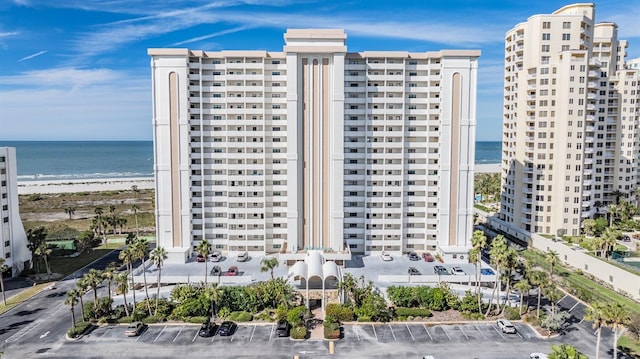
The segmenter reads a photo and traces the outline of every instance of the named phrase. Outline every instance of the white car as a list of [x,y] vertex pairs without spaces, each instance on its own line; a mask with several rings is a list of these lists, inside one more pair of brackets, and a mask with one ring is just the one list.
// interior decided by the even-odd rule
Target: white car
[[520,305],[520,300],[519,296],[514,294],[510,294],[508,300],[505,294],[501,294],[499,298],[499,304],[506,304],[511,307],[516,307]]
[[220,262],[222,258],[222,254],[220,252],[216,251],[214,251],[210,256],[210,261],[213,262]]
[[540,353],[531,353],[530,355],[530,359],[548,359],[548,356],[546,354]]
[[466,275],[466,273],[461,269],[463,268],[457,267],[453,267],[451,270],[451,274],[454,275]]
[[501,329],[502,333],[509,334],[516,334],[516,329],[514,325],[508,320],[504,319],[498,319],[497,322],[498,327]]
[[390,254],[386,252],[382,252],[381,257],[383,261],[392,261],[393,259]]

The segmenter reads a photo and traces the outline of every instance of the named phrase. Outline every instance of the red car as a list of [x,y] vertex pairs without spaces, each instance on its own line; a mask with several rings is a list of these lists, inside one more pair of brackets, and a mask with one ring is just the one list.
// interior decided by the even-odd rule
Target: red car
[[200,255],[197,255],[196,260],[196,262],[205,262],[205,260],[206,260],[204,256]]
[[232,267],[229,267],[228,271],[223,274],[226,276],[237,276],[239,271],[238,272],[238,267],[234,266],[230,266]]
[[422,256],[425,261],[428,262],[432,262],[434,261],[434,257],[428,252],[424,252]]

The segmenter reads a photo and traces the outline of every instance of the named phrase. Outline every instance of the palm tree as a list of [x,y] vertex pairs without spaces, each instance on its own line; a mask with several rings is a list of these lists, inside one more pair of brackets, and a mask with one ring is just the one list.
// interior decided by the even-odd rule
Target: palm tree
[[274,269],[278,267],[279,266],[279,262],[277,258],[272,257],[270,258],[264,258],[261,262],[262,266],[261,267],[261,272],[267,272],[269,271],[271,275],[271,279],[274,279]]
[[101,271],[95,269],[91,269],[84,277],[89,287],[93,289],[94,295],[94,311],[96,311],[98,307],[97,287],[101,284],[103,280]]
[[507,248],[506,241],[503,235],[498,235],[492,242],[491,246],[490,255],[492,264],[496,267],[496,280],[485,316],[488,316],[491,310],[494,297],[495,299],[496,292],[499,288],[501,284],[501,273],[506,260],[507,252]]
[[549,250],[544,254],[544,258],[546,262],[550,265],[550,274],[549,278],[553,283],[553,278],[554,270],[555,266],[559,264],[559,260],[558,253],[553,250]]
[[529,297],[529,290],[531,289],[531,285],[529,284],[528,280],[524,279],[517,282],[514,286],[514,288],[518,290],[520,293],[520,303],[519,314],[522,315],[523,306],[524,294],[527,293],[527,300]]
[[158,271],[157,282],[157,289],[156,302],[155,315],[157,315],[160,290],[161,281],[160,283],[162,267],[164,262],[168,257],[166,250],[162,247],[158,246],[150,253],[150,258],[154,265],[156,265]]
[[133,204],[132,207],[133,212],[134,214],[136,229],[136,237],[139,237],[139,230],[138,213],[139,207],[137,204]]
[[136,303],[135,290],[135,286],[133,270],[133,264],[137,259],[132,247],[128,247],[121,251],[119,255],[119,259],[126,265],[131,276],[131,286],[133,297],[133,305],[135,309]]
[[483,231],[479,230],[473,232],[471,241],[472,245],[472,249],[470,250],[469,257],[470,261],[475,265],[475,284],[476,288],[475,290],[478,303],[479,312],[482,313],[482,304],[480,292],[480,273],[478,267],[481,261],[481,254],[483,250],[487,243],[487,239]]
[[127,316],[130,316],[129,312],[126,294],[127,294],[129,288],[128,281],[129,281],[128,274],[125,272],[121,272],[116,275],[114,279],[115,279],[117,290],[121,292],[123,296],[123,299],[125,308],[125,312]]
[[611,204],[606,208],[608,209],[609,217],[609,226],[613,228],[613,224],[616,217],[620,214],[621,208],[619,205],[615,204]]
[[74,307],[78,302],[78,293],[74,290],[69,290],[66,295],[65,304],[70,306],[71,313],[72,317],[72,327],[74,327],[76,322],[75,315]]
[[597,335],[596,350],[595,358],[599,359],[599,351],[601,339],[601,332],[603,327],[606,326],[606,315],[605,317],[606,304],[601,302],[595,302],[592,307],[588,307],[585,314],[584,319],[593,323],[592,326],[596,331]]
[[617,230],[611,228],[607,228],[602,235],[602,240],[600,243],[602,247],[605,257],[605,259],[609,258],[609,255],[612,251],[616,243],[617,239],[621,234],[621,232]]
[[144,284],[147,306],[150,316],[152,313],[151,306],[149,302],[149,297],[147,284],[146,277],[146,270],[145,261],[146,257],[150,250],[149,241],[145,238],[138,238],[133,245],[133,250],[135,254],[136,258],[140,259],[142,268]]
[[205,297],[210,301],[212,317],[214,317],[218,314],[216,309],[218,305],[224,294],[224,288],[218,287],[218,283],[212,283],[212,285],[208,287],[205,292]]
[[85,278],[83,277],[79,279],[78,279],[76,283],[76,292],[77,292],[80,303],[81,309],[82,319],[85,320],[84,305],[83,300],[83,296],[86,292],[89,286]]
[[538,294],[537,301],[536,317],[539,319],[540,308],[541,300],[541,296],[543,288],[547,286],[548,279],[547,274],[539,270],[534,270],[529,274],[529,279],[533,285],[537,287]]
[[611,196],[614,196],[616,205],[620,203],[620,198],[624,196],[624,192],[623,192],[619,190],[616,190],[610,193]]
[[94,210],[94,214],[95,213],[97,217],[96,224],[97,222],[98,235],[102,232],[103,236],[103,241],[106,245],[107,242],[106,233],[106,227],[104,231],[102,231],[102,230],[103,220],[102,215],[104,212],[102,208],[102,207],[97,206]]
[[504,265],[506,280],[506,299],[501,310],[503,313],[507,305],[510,292],[511,288],[511,277],[518,264],[517,259],[518,255],[516,250],[512,248],[508,248],[505,254],[504,261]]
[[35,250],[35,255],[42,258],[45,262],[45,266],[48,278],[48,281],[51,281],[51,272],[49,264],[48,259],[52,252],[52,250],[46,242],[41,242]]
[[10,268],[4,263],[6,262],[5,258],[0,258],[0,287],[2,292],[3,302],[6,307],[6,296],[4,287],[4,283],[3,276],[4,272],[8,270]]
[[607,325],[612,329],[614,335],[613,338],[613,343],[614,353],[613,358],[617,358],[617,342],[624,330],[624,326],[628,324],[630,320],[630,313],[628,308],[617,302],[610,302],[606,305],[604,313],[606,320]]
[[112,298],[111,287],[112,282],[115,276],[116,267],[115,263],[111,262],[105,269],[101,274],[102,278],[103,279],[107,281],[108,291],[108,296],[110,300]]
[[121,216],[118,216],[116,219],[116,223],[119,228],[119,234],[121,235],[123,231],[123,227],[128,223],[127,219]]
[[67,206],[64,210],[65,213],[69,215],[69,220],[71,220],[73,215],[74,215],[76,210],[75,207]]
[[195,249],[197,253],[205,258],[205,287],[207,284],[207,276],[208,270],[207,268],[208,258],[211,252],[211,244],[205,239],[206,240],[201,240],[199,244],[197,245]]
[[588,359],[588,357],[580,352],[574,347],[568,344],[562,344],[560,345],[552,345],[551,348],[553,352],[548,355],[549,359]]

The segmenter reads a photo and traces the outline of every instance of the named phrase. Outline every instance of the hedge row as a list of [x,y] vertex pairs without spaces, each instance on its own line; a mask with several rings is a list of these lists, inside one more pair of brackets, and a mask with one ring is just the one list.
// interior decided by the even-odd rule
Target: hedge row
[[290,333],[290,337],[293,339],[306,339],[307,333],[307,328],[303,326],[299,327],[296,327],[291,329]]
[[67,333],[69,337],[74,338],[75,338],[87,332],[92,330],[94,328],[93,323],[89,322],[82,321],[77,323],[74,327],[70,328]]
[[243,311],[238,311],[230,313],[227,319],[232,321],[241,322],[245,322],[252,321],[254,316],[250,313]]

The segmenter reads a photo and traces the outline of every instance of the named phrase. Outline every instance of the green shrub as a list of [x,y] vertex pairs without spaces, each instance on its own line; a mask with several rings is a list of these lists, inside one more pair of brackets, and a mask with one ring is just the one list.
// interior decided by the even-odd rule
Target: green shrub
[[255,320],[270,321],[270,322],[274,321],[273,315],[271,311],[269,310],[265,310],[255,315],[254,318]]
[[357,318],[357,321],[360,322],[372,322],[371,317],[365,316],[361,316]]
[[334,321],[340,322],[351,321],[354,319],[354,313],[352,308],[343,305],[337,304],[331,303],[333,304],[327,304],[325,311],[325,318],[329,317]]
[[142,321],[143,323],[148,324],[164,322],[166,319],[165,317],[161,316],[151,316],[144,318]]
[[518,308],[509,307],[505,307],[504,313],[505,317],[509,320],[517,320],[521,319]]
[[294,327],[296,327],[300,326],[304,323],[304,319],[308,316],[309,312],[307,308],[304,306],[300,306],[293,308],[292,308],[287,314],[286,320]]
[[302,326],[298,326],[300,327],[295,327],[291,329],[290,333],[290,337],[293,339],[306,339],[307,334],[307,330],[306,327]]
[[232,312],[228,317],[229,320],[239,322],[247,322],[253,320],[253,315],[250,313],[243,311],[238,311],[236,312]]
[[324,330],[324,338],[327,339],[340,339],[341,331],[339,325],[338,327],[334,329],[331,327],[326,327],[325,325]]
[[74,327],[70,328],[67,333],[69,337],[74,338],[89,332],[95,328],[95,326],[90,322],[86,321],[82,321],[77,323]]
[[407,316],[420,317],[427,317],[431,316],[431,312],[427,309],[421,308],[410,308],[398,307],[400,308],[395,308],[395,315],[398,316],[409,317]]
[[482,313],[472,312],[462,312],[461,314],[465,319],[474,320],[482,320],[484,319],[484,315]]
[[407,317],[403,316],[397,316],[395,319],[395,320],[400,321],[406,321],[407,319]]
[[123,324],[127,324],[133,322],[133,317],[129,316],[123,316],[117,320],[117,322]]
[[192,317],[187,317],[183,319],[185,322],[190,323],[195,323],[200,324],[205,322],[209,320],[209,317],[205,316],[194,316]]

